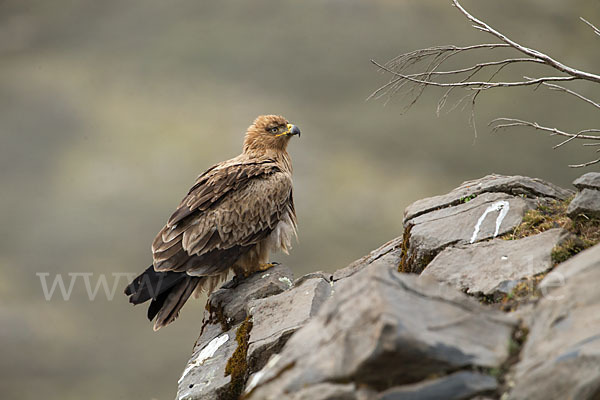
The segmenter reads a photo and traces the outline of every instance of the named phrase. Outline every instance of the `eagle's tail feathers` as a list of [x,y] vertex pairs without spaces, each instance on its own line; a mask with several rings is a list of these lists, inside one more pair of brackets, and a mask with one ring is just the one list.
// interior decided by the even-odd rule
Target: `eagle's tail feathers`
[[186,276],[185,280],[172,287],[168,292],[164,292],[160,297],[155,300],[153,300],[148,311],[148,317],[151,321],[156,314],[156,320],[153,329],[156,331],[174,321],[178,316],[181,309],[196,287],[202,278],[196,277]]
[[167,325],[175,320],[179,312],[198,284],[204,278],[200,277],[192,277],[183,272],[156,272],[152,265],[130,283],[125,290],[125,294],[129,296],[129,301],[135,305],[151,300],[147,315],[150,322],[156,317],[154,326],[154,330],[158,330],[162,327]]
[[129,296],[129,301],[134,304],[140,304],[152,299],[156,299],[163,293],[184,279],[187,275],[184,273],[170,272],[156,272],[151,264],[143,273],[138,276],[129,284],[125,290],[125,294]]

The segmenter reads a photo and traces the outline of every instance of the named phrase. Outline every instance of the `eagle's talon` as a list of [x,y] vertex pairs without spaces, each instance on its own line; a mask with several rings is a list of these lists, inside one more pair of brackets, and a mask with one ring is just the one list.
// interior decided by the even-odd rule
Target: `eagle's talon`
[[263,272],[278,265],[280,265],[280,263],[276,262],[272,262],[268,263],[263,263],[259,264],[257,271],[263,271]]

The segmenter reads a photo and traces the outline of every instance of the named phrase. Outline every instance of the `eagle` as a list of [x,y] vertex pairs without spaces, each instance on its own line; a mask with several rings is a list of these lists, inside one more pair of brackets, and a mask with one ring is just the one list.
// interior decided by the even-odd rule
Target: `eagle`
[[264,115],[256,118],[245,134],[242,153],[232,159],[216,164],[200,175],[165,225],[156,236],[151,246],[153,259],[152,265],[132,281],[124,291],[134,305],[150,301],[147,315],[150,322],[155,318],[154,327],[155,331],[173,322],[186,301],[193,293],[196,297],[202,292],[211,293],[227,276],[230,270],[240,279],[254,272],[268,269],[274,265],[268,262],[270,253],[279,250],[287,253],[296,234],[297,224],[292,191],[292,165],[287,149],[290,138],[301,133],[299,128],[278,115]]

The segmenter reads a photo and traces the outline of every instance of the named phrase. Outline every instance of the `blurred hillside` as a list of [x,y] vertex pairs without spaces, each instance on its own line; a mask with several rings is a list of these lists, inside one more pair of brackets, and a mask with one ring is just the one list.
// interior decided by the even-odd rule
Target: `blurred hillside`
[[[0,393],[6,399],[171,399],[199,328],[203,301],[189,301],[176,324],[155,334],[145,319],[145,307],[132,309],[121,294],[126,279],[120,281],[113,301],[100,295],[91,302],[82,284],[76,284],[70,302],[58,296],[45,302],[37,273],[91,272],[95,275],[140,271],[152,262],[148,246],[197,175],[213,163],[239,154],[244,130],[259,113],[283,114],[302,129],[302,138],[291,143],[300,240],[290,256],[275,255],[299,275],[314,270],[335,270],[401,233],[403,207],[416,199],[448,191],[461,182],[493,172],[539,177],[567,187],[583,171],[567,169],[566,164],[587,161],[594,155],[575,144],[553,151],[550,147],[560,141],[522,130],[492,136],[484,126],[497,115],[524,118],[571,130],[598,126],[597,113],[581,102],[544,90],[499,91],[481,97],[477,115],[479,135],[475,141],[466,111],[434,116],[439,93],[429,92],[404,116],[398,98],[388,104],[364,99],[387,79],[376,71],[368,59],[383,61],[408,50],[441,44],[467,44],[490,40],[474,31],[447,1],[424,0],[232,1],[215,2],[140,0],[121,2],[114,0],[0,0],[0,208],[0,267],[5,277],[0,283],[0,338],[4,352],[0,365]],[[600,3],[593,0],[560,0],[496,1],[466,3],[474,13],[519,40],[576,67],[599,72],[598,38],[577,19],[581,16],[600,22]],[[583,92],[598,99],[599,92]]]

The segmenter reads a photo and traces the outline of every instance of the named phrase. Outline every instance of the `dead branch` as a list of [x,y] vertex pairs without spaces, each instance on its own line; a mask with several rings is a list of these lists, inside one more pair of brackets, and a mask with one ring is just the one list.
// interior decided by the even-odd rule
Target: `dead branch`
[[557,61],[545,54],[536,50],[524,46],[510,39],[484,22],[474,17],[465,9],[460,4],[457,0],[451,0],[456,8],[462,13],[474,24],[474,28],[490,34],[496,37],[513,48],[531,57],[540,59],[541,60],[548,65],[571,76],[595,82],[600,84],[600,75],[598,75],[575,69]]
[[[496,118],[487,125],[492,126],[492,132],[496,132],[500,129],[517,126],[526,126],[543,131],[550,132],[552,136],[558,135],[568,137],[570,140],[575,138],[593,140],[600,140],[600,136],[590,135],[583,135],[583,133],[596,132],[600,132],[600,129],[588,129],[582,130],[576,133],[571,133],[565,132],[556,128],[542,126],[535,122],[525,121],[512,118],[506,118]],[[505,122],[501,124],[493,125],[498,122]],[[554,146],[559,147],[560,145]]]
[[599,109],[600,109],[600,103],[595,102],[588,98],[574,91],[558,85],[554,84],[547,83],[543,83],[544,85],[548,87],[552,90],[556,90],[564,92],[572,95],[590,104]]
[[[445,92],[438,101],[437,110],[438,115],[445,106],[450,95],[456,89],[471,91],[450,108],[450,112],[469,98],[471,106],[471,114],[469,120],[477,137],[475,121],[475,107],[477,98],[481,93],[492,89],[533,86],[537,88],[542,86],[571,95],[600,110],[599,103],[573,90],[555,83],[580,80],[600,84],[600,75],[580,70],[569,66],[540,51],[527,47],[515,41],[469,13],[457,0],[451,0],[453,5],[467,18],[475,29],[486,33],[498,39],[501,43],[486,43],[469,46],[446,45],[421,49],[402,54],[384,64],[371,60],[381,71],[391,76],[390,80],[376,90],[368,97],[377,99],[387,96],[389,100],[401,90],[405,90],[405,97],[409,99],[406,110],[416,103],[427,87],[444,88]],[[587,129],[572,133],[526,121],[508,118],[498,118],[490,123],[493,132],[506,128],[521,126],[530,127],[554,136],[563,136],[567,138],[553,147],[556,149],[574,140],[600,140],[600,136],[589,134],[600,131],[596,129]],[[444,64],[452,57],[476,51],[493,51],[499,48],[509,48],[526,56],[524,57],[513,57],[477,63],[461,68],[443,69]],[[531,63],[544,65],[565,75],[555,76],[544,76],[533,78],[525,77],[521,80],[497,80],[496,78],[502,70],[513,65]],[[600,30],[585,19],[581,18],[596,34],[600,35]],[[592,165],[600,161],[596,160],[585,164],[569,165],[573,167],[580,167]],[[480,76],[488,71],[486,79],[474,79],[476,75]],[[421,68],[416,72],[410,70],[415,68]],[[588,143],[584,145],[596,145]]]
[[[412,82],[430,86],[445,87],[474,87],[478,90],[482,90],[499,87],[508,87],[521,86],[538,85],[542,83],[556,81],[572,81],[579,78],[573,76],[551,77],[544,77],[533,79],[528,79],[523,81],[507,82],[477,81],[473,81],[445,83],[437,82],[429,80],[425,80],[416,78],[413,76],[420,75],[432,76],[432,73],[424,73],[409,75],[402,74],[394,71],[380,64],[373,60],[371,62],[383,70],[392,74],[402,79],[408,80]],[[444,74],[449,73],[446,70]]]
[[591,23],[582,17],[580,17],[580,20],[584,22],[586,24],[593,30],[596,35],[600,36],[600,29],[599,29]]
[[573,164],[569,165],[569,167],[574,168],[581,168],[589,166],[600,162],[600,159],[596,159],[596,160],[591,161],[581,164]]

